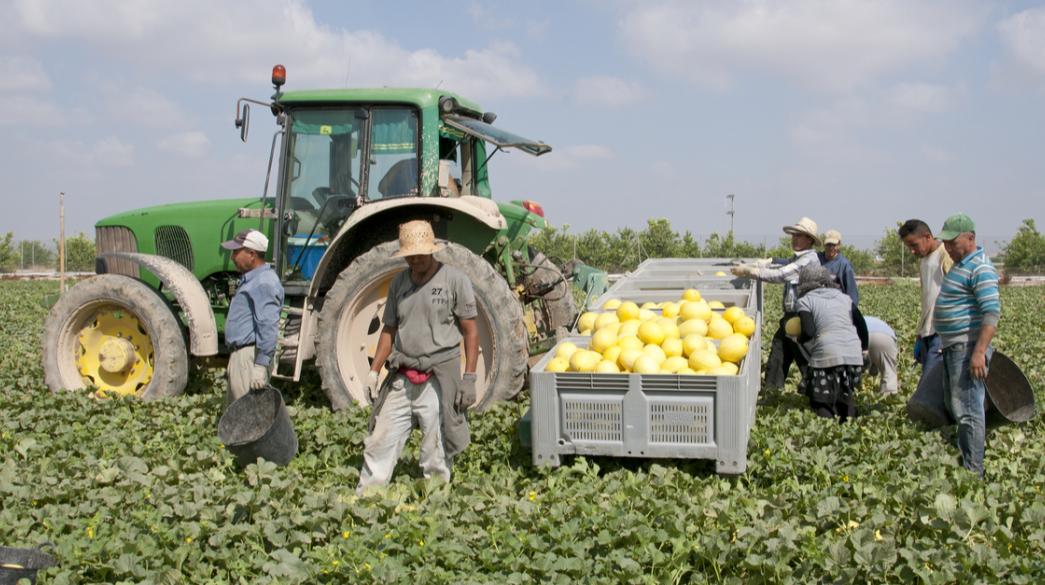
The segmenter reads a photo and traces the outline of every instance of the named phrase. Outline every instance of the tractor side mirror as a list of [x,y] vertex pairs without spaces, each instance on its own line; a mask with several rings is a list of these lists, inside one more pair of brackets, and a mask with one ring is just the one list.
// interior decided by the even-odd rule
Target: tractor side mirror
[[240,131],[240,137],[242,142],[246,142],[248,134],[249,128],[250,109],[249,104],[244,103],[240,114],[235,121],[235,125]]

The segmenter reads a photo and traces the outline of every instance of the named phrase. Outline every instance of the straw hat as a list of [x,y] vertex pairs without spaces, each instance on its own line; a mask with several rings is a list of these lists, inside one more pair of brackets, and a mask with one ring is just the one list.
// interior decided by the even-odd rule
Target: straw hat
[[791,235],[800,234],[806,235],[811,237],[816,244],[819,240],[817,225],[813,220],[807,217],[802,217],[797,223],[791,226],[787,226],[783,227],[783,231],[787,234]]
[[423,220],[414,220],[399,225],[399,241],[400,249],[392,256],[401,257],[416,255],[430,255],[444,248],[443,244],[436,243],[434,234],[430,222]]

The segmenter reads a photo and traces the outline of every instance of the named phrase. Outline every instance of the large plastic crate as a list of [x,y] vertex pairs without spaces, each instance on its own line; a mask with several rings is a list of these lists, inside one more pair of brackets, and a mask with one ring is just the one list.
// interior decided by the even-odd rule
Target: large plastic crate
[[[759,324],[749,343],[749,352],[736,376],[712,376],[623,373],[619,374],[553,373],[544,370],[556,350],[549,351],[532,369],[530,375],[531,410],[530,421],[533,462],[539,466],[558,466],[562,455],[578,455],[653,458],[686,458],[715,460],[716,472],[726,474],[739,474],[746,470],[748,438],[754,424],[760,383],[760,352],[761,314],[749,312]],[[586,335],[563,339],[585,347],[591,339]]]
[[[645,260],[633,271],[626,274],[613,283],[609,289],[587,307],[592,310],[600,310],[609,299],[631,300],[640,304],[646,302],[677,301],[685,289],[695,288],[701,291],[702,297],[708,300],[719,300],[726,306],[739,306],[746,309],[763,310],[762,283],[756,279],[738,278],[729,273],[734,260],[724,258],[662,258]],[[724,272],[725,276],[715,276],[719,272]]]

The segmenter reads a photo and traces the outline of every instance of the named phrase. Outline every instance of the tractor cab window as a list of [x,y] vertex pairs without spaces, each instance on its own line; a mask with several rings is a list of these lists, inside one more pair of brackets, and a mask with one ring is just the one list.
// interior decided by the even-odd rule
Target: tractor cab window
[[441,194],[450,197],[475,194],[474,169],[473,160],[474,144],[471,138],[447,126],[443,126],[440,130],[440,152],[439,156],[440,164],[448,170],[448,184]]
[[363,139],[366,119],[363,109],[346,108],[342,109],[313,109],[292,111],[287,210],[292,213],[292,236],[307,238],[312,241],[320,241],[332,236],[355,207],[360,188],[359,178],[362,172]]
[[371,109],[372,122],[369,177],[366,195],[369,200],[418,195],[420,170],[418,163],[418,118],[416,110],[404,108],[383,107]]

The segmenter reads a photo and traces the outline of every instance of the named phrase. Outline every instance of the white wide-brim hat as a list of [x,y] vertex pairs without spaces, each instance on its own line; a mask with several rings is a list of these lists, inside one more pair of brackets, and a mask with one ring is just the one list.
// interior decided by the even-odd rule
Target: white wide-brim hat
[[783,231],[787,234],[792,235],[797,234],[801,234],[809,236],[813,239],[814,243],[819,243],[819,238],[817,224],[811,219],[807,217],[802,217],[797,223],[791,226],[787,226],[783,227]]
[[446,246],[436,242],[433,230],[430,223],[424,220],[414,220],[399,225],[399,250],[392,256],[397,257],[417,255],[431,255],[441,250]]

